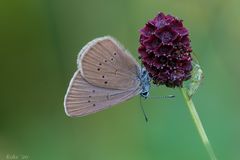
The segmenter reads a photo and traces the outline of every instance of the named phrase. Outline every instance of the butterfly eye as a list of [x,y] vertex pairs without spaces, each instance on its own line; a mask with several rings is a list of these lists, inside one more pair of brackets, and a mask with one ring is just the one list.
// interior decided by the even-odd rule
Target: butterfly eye
[[143,92],[141,94],[143,97],[147,97],[148,96],[148,92]]

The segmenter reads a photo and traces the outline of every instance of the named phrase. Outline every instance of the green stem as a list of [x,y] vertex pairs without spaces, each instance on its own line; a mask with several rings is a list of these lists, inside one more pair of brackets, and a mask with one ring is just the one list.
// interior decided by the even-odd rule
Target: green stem
[[186,102],[192,117],[194,121],[199,134],[206,149],[211,158],[211,160],[217,160],[217,159],[214,152],[209,140],[204,129],[200,119],[197,112],[194,104],[192,100],[188,95],[186,89],[182,88],[181,89],[182,93]]

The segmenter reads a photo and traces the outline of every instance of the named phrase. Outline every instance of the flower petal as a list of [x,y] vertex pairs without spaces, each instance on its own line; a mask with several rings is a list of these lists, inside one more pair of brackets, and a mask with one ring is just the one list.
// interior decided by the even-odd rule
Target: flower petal
[[174,41],[177,37],[177,33],[168,26],[163,28],[162,28],[156,31],[155,33],[156,37],[157,37],[161,40],[163,44],[167,44]]

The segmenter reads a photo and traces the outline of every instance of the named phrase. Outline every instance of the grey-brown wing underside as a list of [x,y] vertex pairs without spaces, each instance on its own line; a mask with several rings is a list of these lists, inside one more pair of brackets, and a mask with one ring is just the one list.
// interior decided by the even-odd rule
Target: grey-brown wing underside
[[81,74],[80,70],[76,71],[69,85],[68,91],[67,92],[65,96],[64,105],[66,114],[69,116],[83,116],[91,114],[102,110],[111,107],[111,106],[124,101],[140,93],[140,88],[139,86],[135,86],[135,88],[130,88],[127,90],[123,90],[104,88],[92,85],[85,80]]
[[118,41],[111,37],[107,36],[105,37],[97,38],[86,45],[80,52],[78,58],[78,67],[81,71],[82,75],[86,81],[93,85],[106,88],[117,89],[125,89],[133,88],[140,85],[139,77],[140,67],[136,60],[127,52],[127,50],[122,47]]

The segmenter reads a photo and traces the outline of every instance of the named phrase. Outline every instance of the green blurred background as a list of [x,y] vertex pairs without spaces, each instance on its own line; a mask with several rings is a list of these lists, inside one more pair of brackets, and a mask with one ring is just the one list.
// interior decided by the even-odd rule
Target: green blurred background
[[196,106],[214,149],[219,160],[240,160],[240,116],[239,97],[240,41],[240,0],[181,0],[164,1],[158,0],[64,0],[0,0],[0,82],[1,86],[0,99],[0,160],[11,159],[7,156],[19,156],[24,155],[33,160],[153,160],[157,159],[170,160],[204,160],[209,158],[202,144],[199,136],[179,90],[162,87],[151,89],[151,95],[163,95],[174,94],[177,98],[169,100],[164,99],[144,101],[144,106],[150,120],[146,124],[140,109],[138,96],[132,99],[108,110],[82,118],[70,118],[65,115],[63,105],[63,99],[69,82],[76,68],[76,58],[79,51],[87,42],[97,37],[105,35],[111,35],[115,37],[121,42],[137,57],[138,40],[139,36],[138,29],[144,26],[145,22],[153,17],[160,11],[173,14],[183,19],[186,27],[190,30],[193,49],[196,53],[205,73],[205,81],[194,98]]

